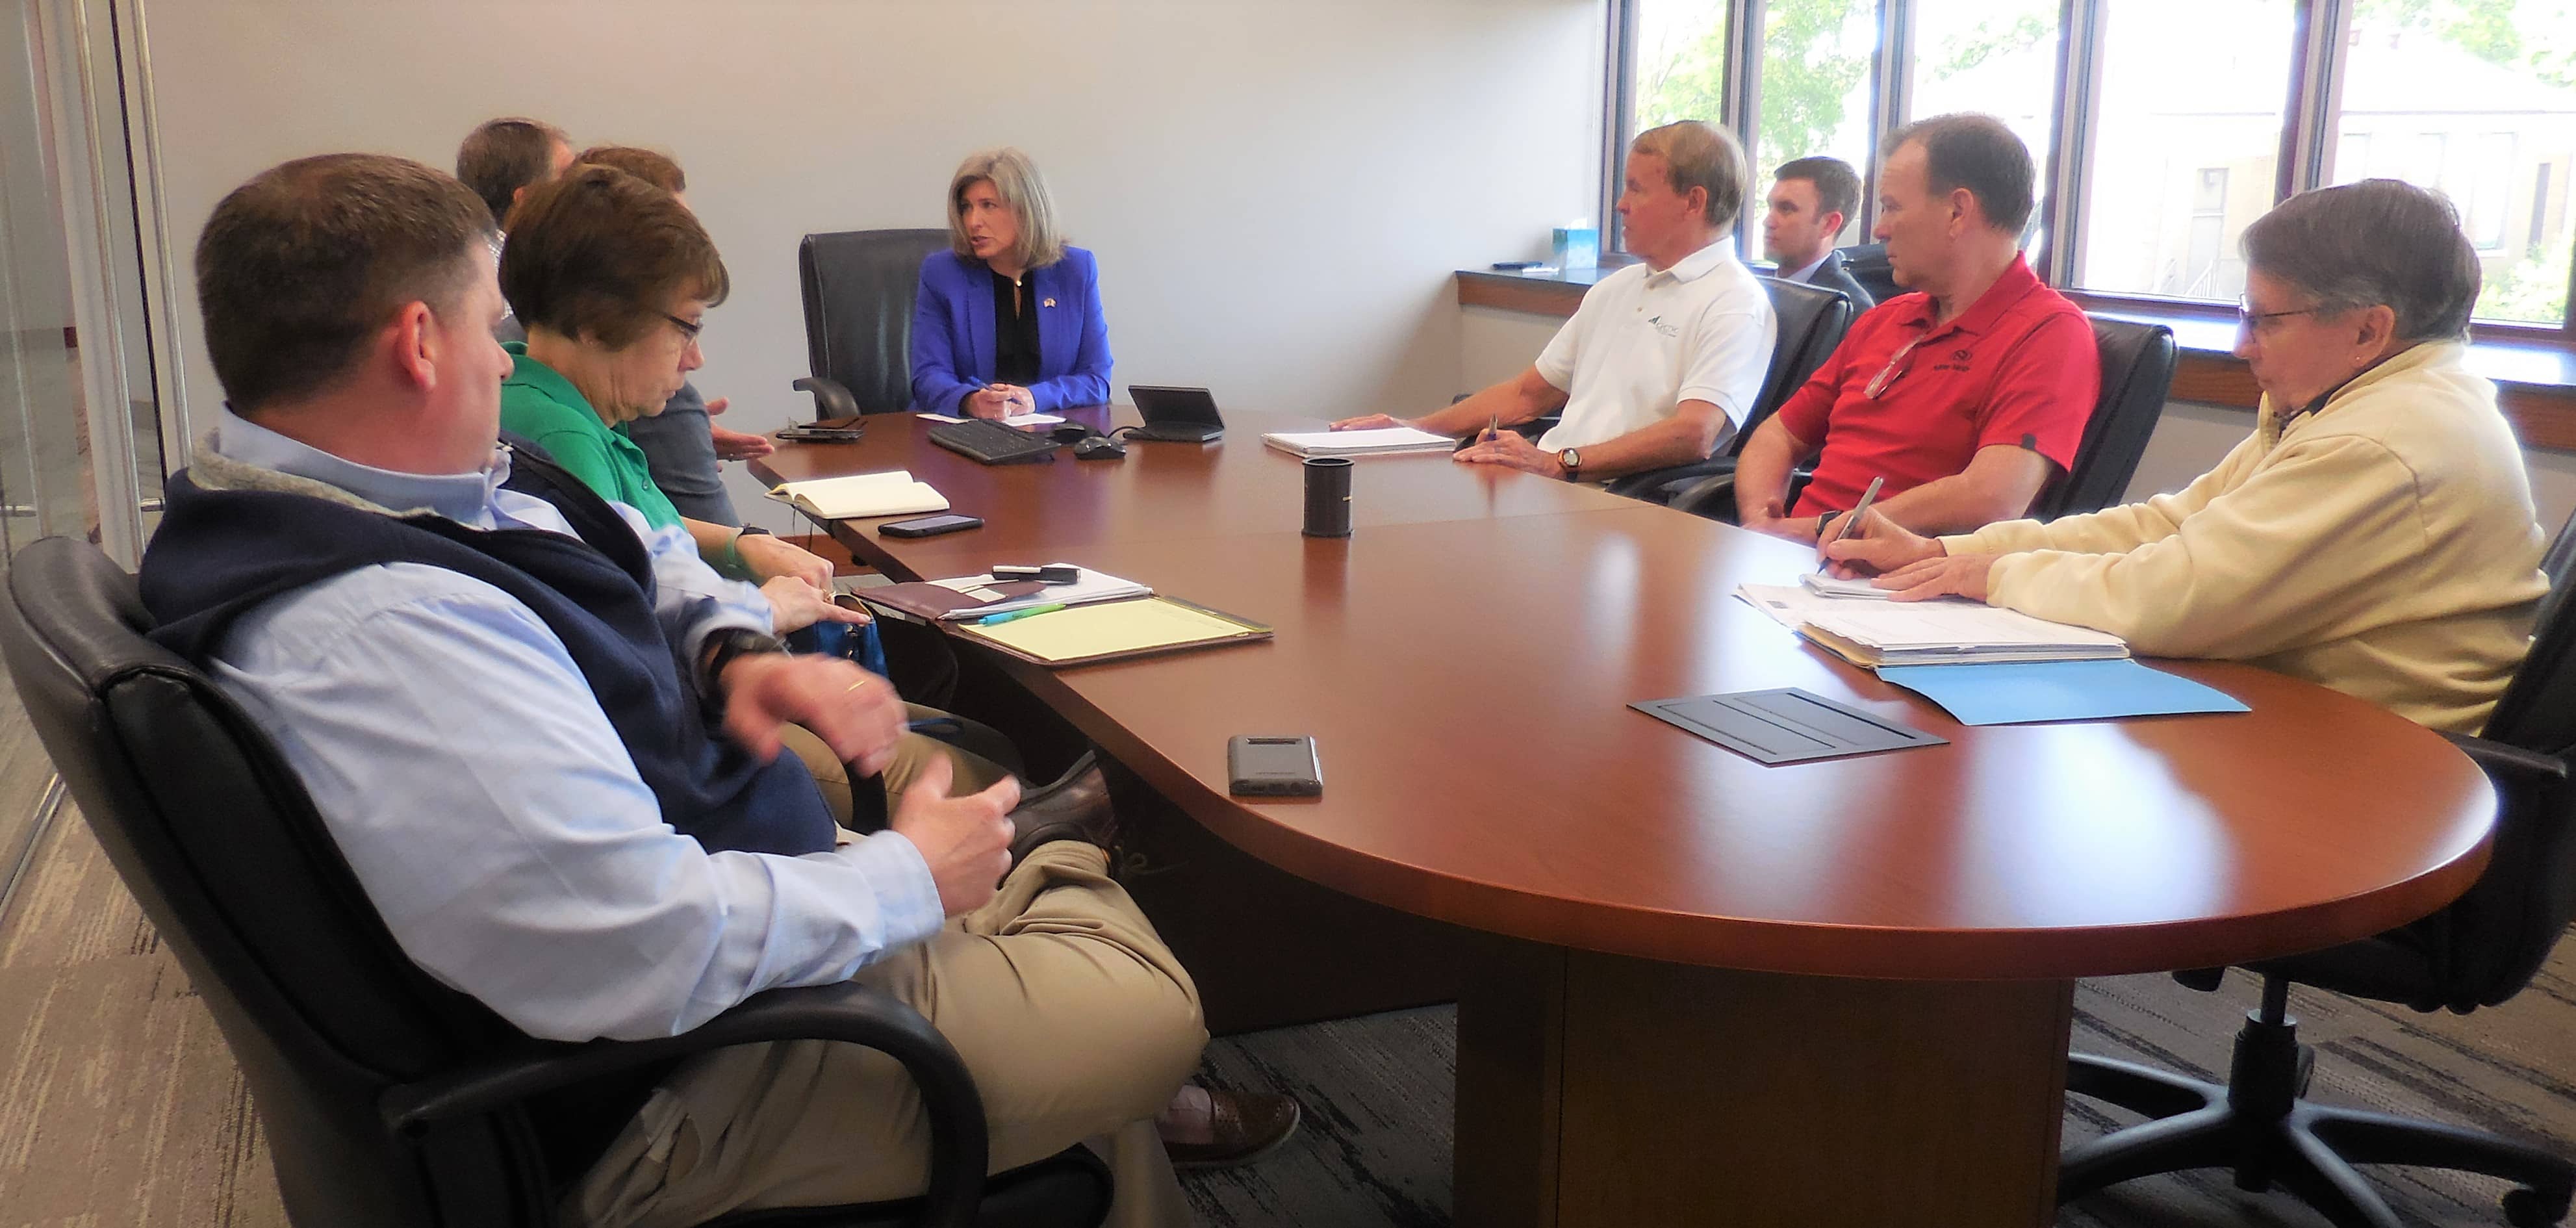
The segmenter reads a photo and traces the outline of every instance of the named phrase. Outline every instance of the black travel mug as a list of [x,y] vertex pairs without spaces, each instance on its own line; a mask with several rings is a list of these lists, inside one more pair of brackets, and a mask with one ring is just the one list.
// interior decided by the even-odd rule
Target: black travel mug
[[1351,532],[1352,459],[1340,457],[1310,457],[1303,462],[1305,499],[1303,532],[1305,536],[1334,538],[1349,537]]

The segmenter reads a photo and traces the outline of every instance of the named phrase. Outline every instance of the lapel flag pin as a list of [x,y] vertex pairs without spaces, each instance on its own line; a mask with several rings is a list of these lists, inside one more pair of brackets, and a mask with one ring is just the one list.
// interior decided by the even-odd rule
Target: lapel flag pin
[[1056,300],[1052,298],[1043,299],[1043,306],[1047,308],[1052,308],[1056,306]]

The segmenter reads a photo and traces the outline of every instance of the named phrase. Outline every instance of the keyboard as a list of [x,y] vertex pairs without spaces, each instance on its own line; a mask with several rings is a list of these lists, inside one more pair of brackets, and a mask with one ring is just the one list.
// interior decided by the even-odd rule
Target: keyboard
[[996,465],[1052,461],[1060,445],[1048,436],[1021,431],[990,419],[970,419],[964,422],[935,424],[929,431],[930,442],[987,465]]

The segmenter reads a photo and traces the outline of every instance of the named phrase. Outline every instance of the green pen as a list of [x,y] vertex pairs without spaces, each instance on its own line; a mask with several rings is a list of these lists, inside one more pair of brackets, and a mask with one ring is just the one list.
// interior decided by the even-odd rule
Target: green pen
[[1020,610],[991,615],[978,620],[975,625],[980,626],[993,626],[1041,614],[1063,610],[1069,607],[1063,603],[1048,603]]

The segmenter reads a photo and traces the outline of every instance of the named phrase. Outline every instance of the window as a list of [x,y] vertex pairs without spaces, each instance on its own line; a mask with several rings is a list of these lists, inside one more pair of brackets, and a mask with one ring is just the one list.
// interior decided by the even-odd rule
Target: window
[[2563,0],[2354,0],[2343,45],[2341,133],[2327,181],[2341,183],[2376,176],[2396,177],[2448,194],[2478,252],[2486,283],[2476,315],[2497,322],[2560,324],[2566,319],[2570,264],[2569,230],[2563,204],[2549,198],[2554,168],[2576,157],[2576,9]]
[[2293,6],[2290,0],[2105,0],[2097,34],[2099,82],[2080,251],[2072,283],[2085,289],[2228,302],[2243,292],[2244,276],[2236,245],[2242,229],[2272,205],[2293,54]]
[[[2056,82],[2060,36],[2058,0],[1915,0],[1912,56],[1907,64],[1909,115],[1920,117],[1966,111],[1984,112],[2002,119],[2021,138],[2044,176],[2054,140]],[[2045,243],[2039,229],[2048,209],[2043,181],[2042,202],[2025,237],[2025,248],[2037,249]]]
[[[1795,158],[1820,155],[1838,158],[1866,174],[1872,162],[1878,18],[1875,0],[1771,0],[1766,5],[1762,64],[1757,83],[1760,120],[1749,153],[1757,186],[1754,195],[1767,191],[1769,169]],[[1843,242],[1850,242],[1861,229],[1857,216],[1847,225]]]
[[1638,0],[1636,7],[1635,89],[1629,134],[1684,118],[1722,123],[1729,51],[1730,0]]
[[[1828,153],[1871,174],[1882,133],[1918,117],[1964,110],[1997,115],[2024,140],[2042,174],[2037,211],[2023,245],[2046,280],[2101,296],[2157,298],[2222,308],[2243,291],[2242,231],[2289,192],[2372,177],[2397,177],[2447,194],[2486,274],[2477,314],[2481,335],[2550,333],[2576,346],[2569,291],[2576,236],[2569,181],[2576,176],[2576,0],[1609,0],[1621,54],[1611,92],[1629,106],[1611,127],[1621,142],[1638,127],[1689,117],[1725,123],[1745,142],[1756,176],[1790,157]],[[1865,243],[1871,206],[1842,239]]]

